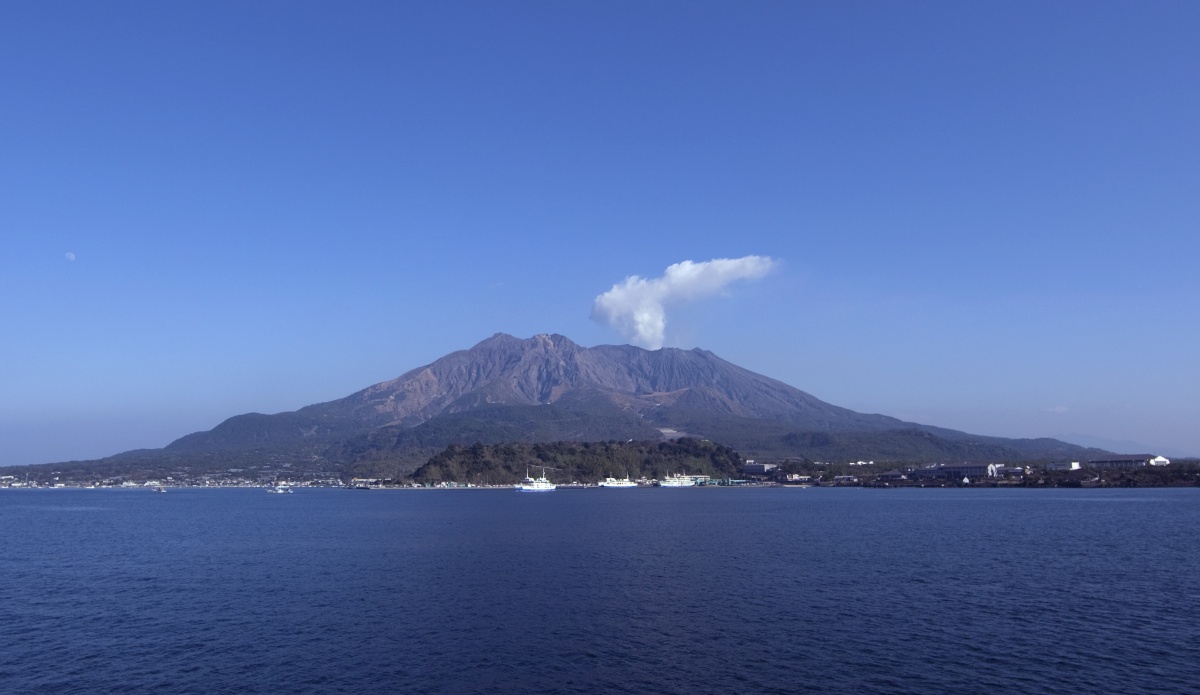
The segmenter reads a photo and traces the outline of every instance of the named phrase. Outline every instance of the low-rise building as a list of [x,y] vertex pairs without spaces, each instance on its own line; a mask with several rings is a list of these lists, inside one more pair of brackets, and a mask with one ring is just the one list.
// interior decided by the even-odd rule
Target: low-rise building
[[1147,454],[1137,455],[1114,455],[1103,458],[1089,460],[1088,464],[1090,468],[1099,469],[1130,469],[1151,466],[1162,466],[1169,465],[1170,461],[1164,457]]

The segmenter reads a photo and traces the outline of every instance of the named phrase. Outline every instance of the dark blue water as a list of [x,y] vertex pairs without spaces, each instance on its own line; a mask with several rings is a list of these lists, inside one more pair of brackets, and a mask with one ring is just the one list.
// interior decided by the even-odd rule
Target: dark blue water
[[305,491],[273,496],[259,490],[172,490],[167,494],[113,490],[0,491],[0,693],[558,693],[1200,693],[1200,490],[587,490],[532,495],[506,491]]

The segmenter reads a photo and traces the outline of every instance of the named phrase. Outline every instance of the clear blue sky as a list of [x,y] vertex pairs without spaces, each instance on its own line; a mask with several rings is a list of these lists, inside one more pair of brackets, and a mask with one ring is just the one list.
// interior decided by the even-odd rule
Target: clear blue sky
[[567,2],[59,2],[6,1],[0,13],[0,465],[45,462],[155,447],[243,412],[277,412],[347,395],[501,331],[523,336],[557,331],[586,346],[624,340],[589,316],[594,298],[632,274],[656,278],[672,263],[759,254],[779,261],[771,273],[669,313],[666,344],[706,349],[839,405],[978,433],[1006,436],[1087,435],[1140,442],[1168,453],[1200,454],[1200,276],[1200,3],[1190,2]]

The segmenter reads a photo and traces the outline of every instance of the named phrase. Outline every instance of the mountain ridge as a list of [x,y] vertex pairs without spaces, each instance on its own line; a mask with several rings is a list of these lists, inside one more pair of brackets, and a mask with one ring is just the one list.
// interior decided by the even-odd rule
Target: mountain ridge
[[866,415],[828,404],[794,387],[734,365],[705,350],[668,348],[651,351],[627,345],[603,345],[585,349],[559,334],[540,334],[526,340],[498,333],[468,349],[457,351],[387,381],[377,383],[343,398],[271,415],[252,413],[231,417],[207,432],[192,433],[167,445],[168,451],[221,447],[290,439],[330,439],[385,426],[414,427],[440,415],[467,411],[488,405],[530,405],[554,403],[566,397],[600,396],[619,406],[643,414],[658,407],[696,409],[732,416],[782,420],[811,429],[887,429],[915,424],[882,415]]
[[[784,382],[744,369],[704,349],[663,348],[651,351],[628,345],[581,346],[558,334],[540,334],[524,339],[498,332],[483,341],[338,399],[276,414],[247,413],[230,417],[210,430],[188,434],[168,444],[156,454],[186,466],[196,462],[245,462],[260,459],[311,461],[344,468],[365,465],[396,474],[414,470],[424,458],[452,443],[519,441],[660,439],[677,432],[733,446],[746,455],[817,459],[954,460],[969,456],[1016,460],[1087,455],[1087,449],[1055,440],[1014,440],[976,435],[876,414],[860,413],[828,403]],[[141,450],[117,455],[142,459],[153,454]]]

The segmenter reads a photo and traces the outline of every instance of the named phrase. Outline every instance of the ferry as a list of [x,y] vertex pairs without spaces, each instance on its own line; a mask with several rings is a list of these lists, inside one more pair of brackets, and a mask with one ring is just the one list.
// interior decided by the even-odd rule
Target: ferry
[[656,483],[658,487],[688,487],[695,486],[696,482],[693,477],[681,475],[669,475]]
[[626,477],[622,479],[616,479],[612,477],[607,477],[604,481],[598,483],[598,487],[617,488],[630,488],[637,487],[637,483]]
[[278,484],[274,486],[267,488],[267,493],[282,494],[290,494],[293,492],[291,486],[285,483],[286,484]]
[[552,491],[556,489],[556,485],[552,483],[546,478],[544,470],[538,478],[530,477],[527,470],[527,475],[522,483],[518,484],[515,488],[519,491],[528,492],[533,492]]

